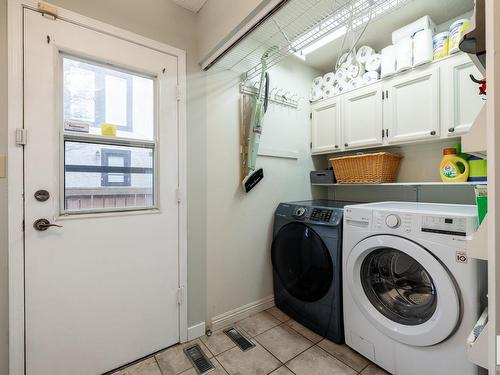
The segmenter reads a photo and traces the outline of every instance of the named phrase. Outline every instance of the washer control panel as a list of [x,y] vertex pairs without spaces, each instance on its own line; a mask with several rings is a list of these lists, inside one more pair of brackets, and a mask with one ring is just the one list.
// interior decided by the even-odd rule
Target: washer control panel
[[408,234],[412,232],[412,221],[413,223],[412,215],[401,213],[392,213],[380,211],[374,211],[374,221],[373,226],[375,230],[380,230],[389,229]]
[[319,208],[313,208],[312,212],[309,218],[309,219],[313,221],[324,222],[330,222],[332,217],[333,211],[334,210]]
[[465,237],[467,234],[467,222],[466,218],[449,217],[431,216],[422,216],[422,224],[421,231],[423,232],[443,234],[457,236],[461,236]]

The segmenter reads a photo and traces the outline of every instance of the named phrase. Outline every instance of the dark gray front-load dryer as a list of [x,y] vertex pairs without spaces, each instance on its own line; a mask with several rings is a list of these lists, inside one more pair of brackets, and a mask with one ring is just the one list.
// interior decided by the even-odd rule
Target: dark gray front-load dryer
[[287,203],[280,203],[275,213],[272,248],[271,252],[273,269],[275,304],[292,318],[320,335],[338,343],[343,343],[344,337],[342,302],[342,248],[342,221],[344,202],[322,200]]

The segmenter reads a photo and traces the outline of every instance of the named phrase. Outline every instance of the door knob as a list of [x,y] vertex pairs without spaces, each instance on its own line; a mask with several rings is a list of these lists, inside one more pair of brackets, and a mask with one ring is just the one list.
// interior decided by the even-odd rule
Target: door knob
[[45,231],[50,227],[57,227],[61,228],[63,226],[59,225],[50,223],[50,221],[44,218],[43,218],[36,220],[33,225],[34,228],[38,231]]

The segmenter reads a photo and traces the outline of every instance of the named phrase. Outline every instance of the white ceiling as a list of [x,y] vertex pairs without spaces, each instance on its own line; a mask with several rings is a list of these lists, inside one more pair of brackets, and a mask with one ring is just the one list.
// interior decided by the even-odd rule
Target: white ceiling
[[200,10],[207,0],[170,0],[184,8],[194,12],[196,13]]
[[[425,15],[430,15],[434,22],[439,25],[449,20],[460,16],[473,9],[473,0],[413,0],[402,7],[388,14],[369,24],[364,35],[361,38],[358,45],[369,45],[377,50],[391,44],[391,35],[393,31]],[[306,63],[311,66],[324,72],[332,71],[342,43],[342,38],[339,38],[306,56]]]

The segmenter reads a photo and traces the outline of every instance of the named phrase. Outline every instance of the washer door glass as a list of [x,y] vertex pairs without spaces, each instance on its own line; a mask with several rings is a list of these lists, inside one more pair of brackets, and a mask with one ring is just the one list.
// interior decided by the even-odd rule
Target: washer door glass
[[369,254],[362,263],[360,277],[363,288],[370,302],[386,317],[398,323],[406,325],[418,325],[424,323],[432,317],[437,307],[437,295],[433,280],[423,266],[410,256],[398,250],[390,248],[381,248]]
[[272,243],[272,260],[273,268],[284,287],[292,296],[300,300],[308,302],[313,302],[322,298],[329,290],[333,281],[333,264],[328,249],[322,240],[316,232],[308,226],[301,223],[290,223],[281,228]]

